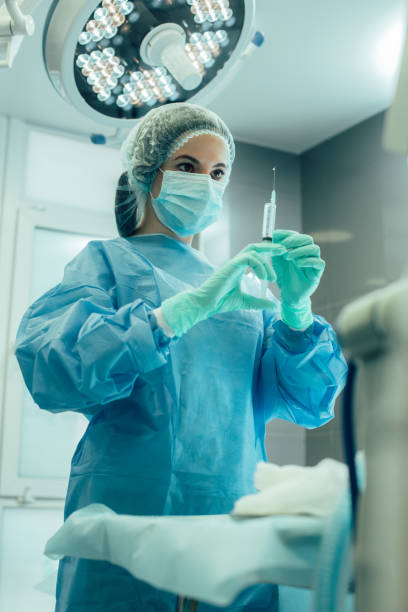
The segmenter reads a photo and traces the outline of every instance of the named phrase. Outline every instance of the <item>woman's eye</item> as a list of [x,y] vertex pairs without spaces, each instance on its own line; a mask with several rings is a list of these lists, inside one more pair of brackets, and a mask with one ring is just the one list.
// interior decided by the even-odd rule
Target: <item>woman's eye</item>
[[[177,169],[181,170],[183,172],[187,172],[191,173],[194,172],[195,168],[193,164],[188,162],[184,162],[177,165]],[[211,174],[212,178],[219,180],[223,178],[225,174],[223,170],[221,169],[215,169]]]
[[193,165],[191,163],[185,162],[180,164],[179,163],[178,167],[181,171],[186,172],[192,172],[194,169]]

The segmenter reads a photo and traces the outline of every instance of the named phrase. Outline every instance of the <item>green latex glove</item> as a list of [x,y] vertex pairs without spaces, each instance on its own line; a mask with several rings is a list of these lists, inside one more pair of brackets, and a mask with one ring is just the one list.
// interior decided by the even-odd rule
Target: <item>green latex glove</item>
[[310,296],[314,293],[318,286],[326,264],[320,257],[320,248],[315,244],[311,236],[303,234],[290,230],[276,230],[273,235],[274,244],[280,244],[286,247],[285,253],[273,255],[272,262],[277,278],[277,283],[280,289],[281,307],[281,318],[288,325],[296,329],[303,329],[311,325],[313,321]]
[[276,278],[271,262],[271,256],[285,253],[286,249],[283,245],[263,242],[261,243],[251,244],[246,247],[214,273],[197,289],[184,291],[164,301],[161,306],[164,317],[177,336],[181,336],[198,322],[208,318],[215,314],[242,309],[276,309],[275,303],[268,299],[258,298],[243,292],[240,287],[241,279],[248,267],[252,268],[258,277],[273,282]]

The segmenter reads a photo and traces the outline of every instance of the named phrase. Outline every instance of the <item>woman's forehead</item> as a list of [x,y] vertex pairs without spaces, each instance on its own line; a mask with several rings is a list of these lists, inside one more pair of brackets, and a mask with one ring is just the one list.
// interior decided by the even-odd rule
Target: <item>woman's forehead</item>
[[229,156],[227,144],[223,138],[214,134],[201,134],[191,138],[178,149],[171,157],[172,160],[183,154],[189,155],[198,159],[217,158],[218,161],[222,161],[227,165]]

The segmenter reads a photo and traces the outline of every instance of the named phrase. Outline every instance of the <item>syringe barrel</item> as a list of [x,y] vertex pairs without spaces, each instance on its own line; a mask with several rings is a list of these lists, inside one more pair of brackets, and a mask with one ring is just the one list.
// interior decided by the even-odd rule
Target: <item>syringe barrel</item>
[[275,229],[276,209],[276,204],[269,203],[265,203],[264,208],[263,224],[262,233],[262,239],[273,239],[273,233]]

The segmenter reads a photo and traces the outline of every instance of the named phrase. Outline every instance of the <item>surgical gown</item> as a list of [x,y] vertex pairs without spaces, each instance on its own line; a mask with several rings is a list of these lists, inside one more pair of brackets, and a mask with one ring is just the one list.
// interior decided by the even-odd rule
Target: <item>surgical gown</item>
[[[56,413],[67,410],[79,412],[87,417],[89,424],[73,455],[64,516],[95,501],[105,504],[118,513],[142,515],[181,515],[229,513],[236,499],[254,491],[253,476],[257,461],[266,459],[264,440],[266,423],[277,416],[308,428],[318,427],[333,418],[334,401],[345,381],[346,365],[331,326],[322,318],[315,315],[313,325],[303,332],[292,331],[280,320],[276,311],[243,310],[219,314],[197,324],[182,337],[169,339],[158,325],[152,310],[175,293],[200,286],[215,270],[203,254],[188,245],[161,233],[91,242],[66,266],[62,282],[47,292],[28,308],[21,322],[16,340],[16,354],[28,389],[39,407]],[[57,612],[174,612],[176,596],[139,581],[124,569],[106,562],[66,557],[60,561],[57,586]],[[257,585],[246,589],[226,611],[277,611],[278,591],[275,585]],[[200,604],[200,611],[221,610],[206,604]]]

